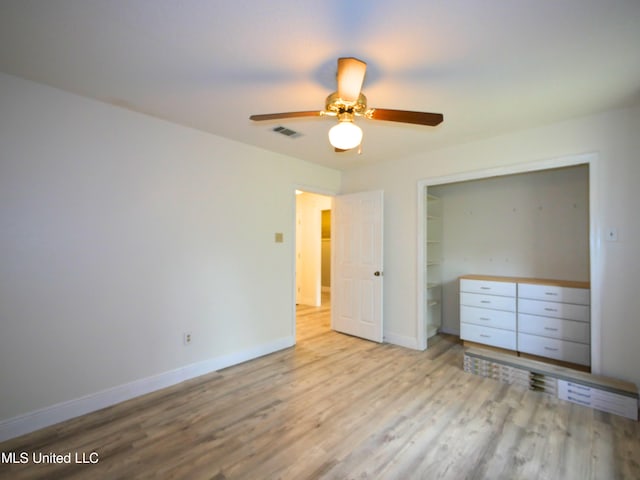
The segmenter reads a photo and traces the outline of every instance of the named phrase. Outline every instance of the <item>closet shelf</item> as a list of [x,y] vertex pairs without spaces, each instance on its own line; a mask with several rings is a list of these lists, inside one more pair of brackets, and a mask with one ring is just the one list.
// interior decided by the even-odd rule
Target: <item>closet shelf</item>
[[443,209],[443,203],[440,198],[431,194],[427,190],[426,195],[426,218],[427,228],[425,232],[426,260],[425,274],[426,278],[425,282],[427,291],[426,308],[426,329],[427,339],[438,333],[442,323],[442,310],[441,306],[442,284],[442,265],[443,248],[442,241]]

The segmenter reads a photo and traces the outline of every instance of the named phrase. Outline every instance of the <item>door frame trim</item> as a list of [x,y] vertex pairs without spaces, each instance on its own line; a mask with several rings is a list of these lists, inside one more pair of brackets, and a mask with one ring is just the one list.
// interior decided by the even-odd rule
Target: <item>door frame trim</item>
[[591,301],[591,369],[593,373],[600,374],[602,366],[601,339],[602,324],[601,311],[602,273],[604,268],[601,250],[600,226],[598,222],[598,213],[600,209],[600,200],[597,185],[599,156],[597,152],[587,153],[558,157],[523,163],[423,179],[417,183],[417,275],[417,333],[416,337],[418,349],[423,350],[427,348],[426,327],[426,275],[425,268],[427,255],[426,234],[427,225],[426,218],[426,196],[428,187],[471,180],[476,180],[515,174],[547,170],[571,166],[588,165],[589,169],[589,242]]

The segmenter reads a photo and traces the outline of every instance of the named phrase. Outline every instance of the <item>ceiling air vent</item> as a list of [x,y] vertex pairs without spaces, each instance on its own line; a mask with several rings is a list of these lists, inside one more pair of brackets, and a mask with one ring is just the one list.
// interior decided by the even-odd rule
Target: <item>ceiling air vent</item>
[[278,126],[272,129],[273,131],[281,134],[290,138],[296,138],[302,136],[302,134],[300,133],[285,127],[281,126]]

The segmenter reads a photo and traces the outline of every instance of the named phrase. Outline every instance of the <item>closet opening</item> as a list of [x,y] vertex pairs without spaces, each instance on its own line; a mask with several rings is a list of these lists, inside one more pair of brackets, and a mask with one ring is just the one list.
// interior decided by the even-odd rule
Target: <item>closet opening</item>
[[429,339],[439,332],[460,335],[458,278],[463,275],[474,274],[521,277],[533,277],[591,282],[591,365],[593,373],[599,370],[600,355],[598,338],[600,333],[598,272],[601,268],[598,252],[593,214],[597,200],[591,180],[595,174],[597,155],[587,154],[480,172],[430,179],[419,182],[418,249],[419,256],[418,340],[422,348],[428,348]]

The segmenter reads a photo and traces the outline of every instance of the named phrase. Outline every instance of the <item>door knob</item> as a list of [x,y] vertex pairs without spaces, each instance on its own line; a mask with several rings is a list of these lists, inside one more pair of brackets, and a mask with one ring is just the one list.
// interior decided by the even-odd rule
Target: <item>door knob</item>
[[374,276],[380,276],[383,274],[379,271],[375,271],[377,272],[374,272]]

